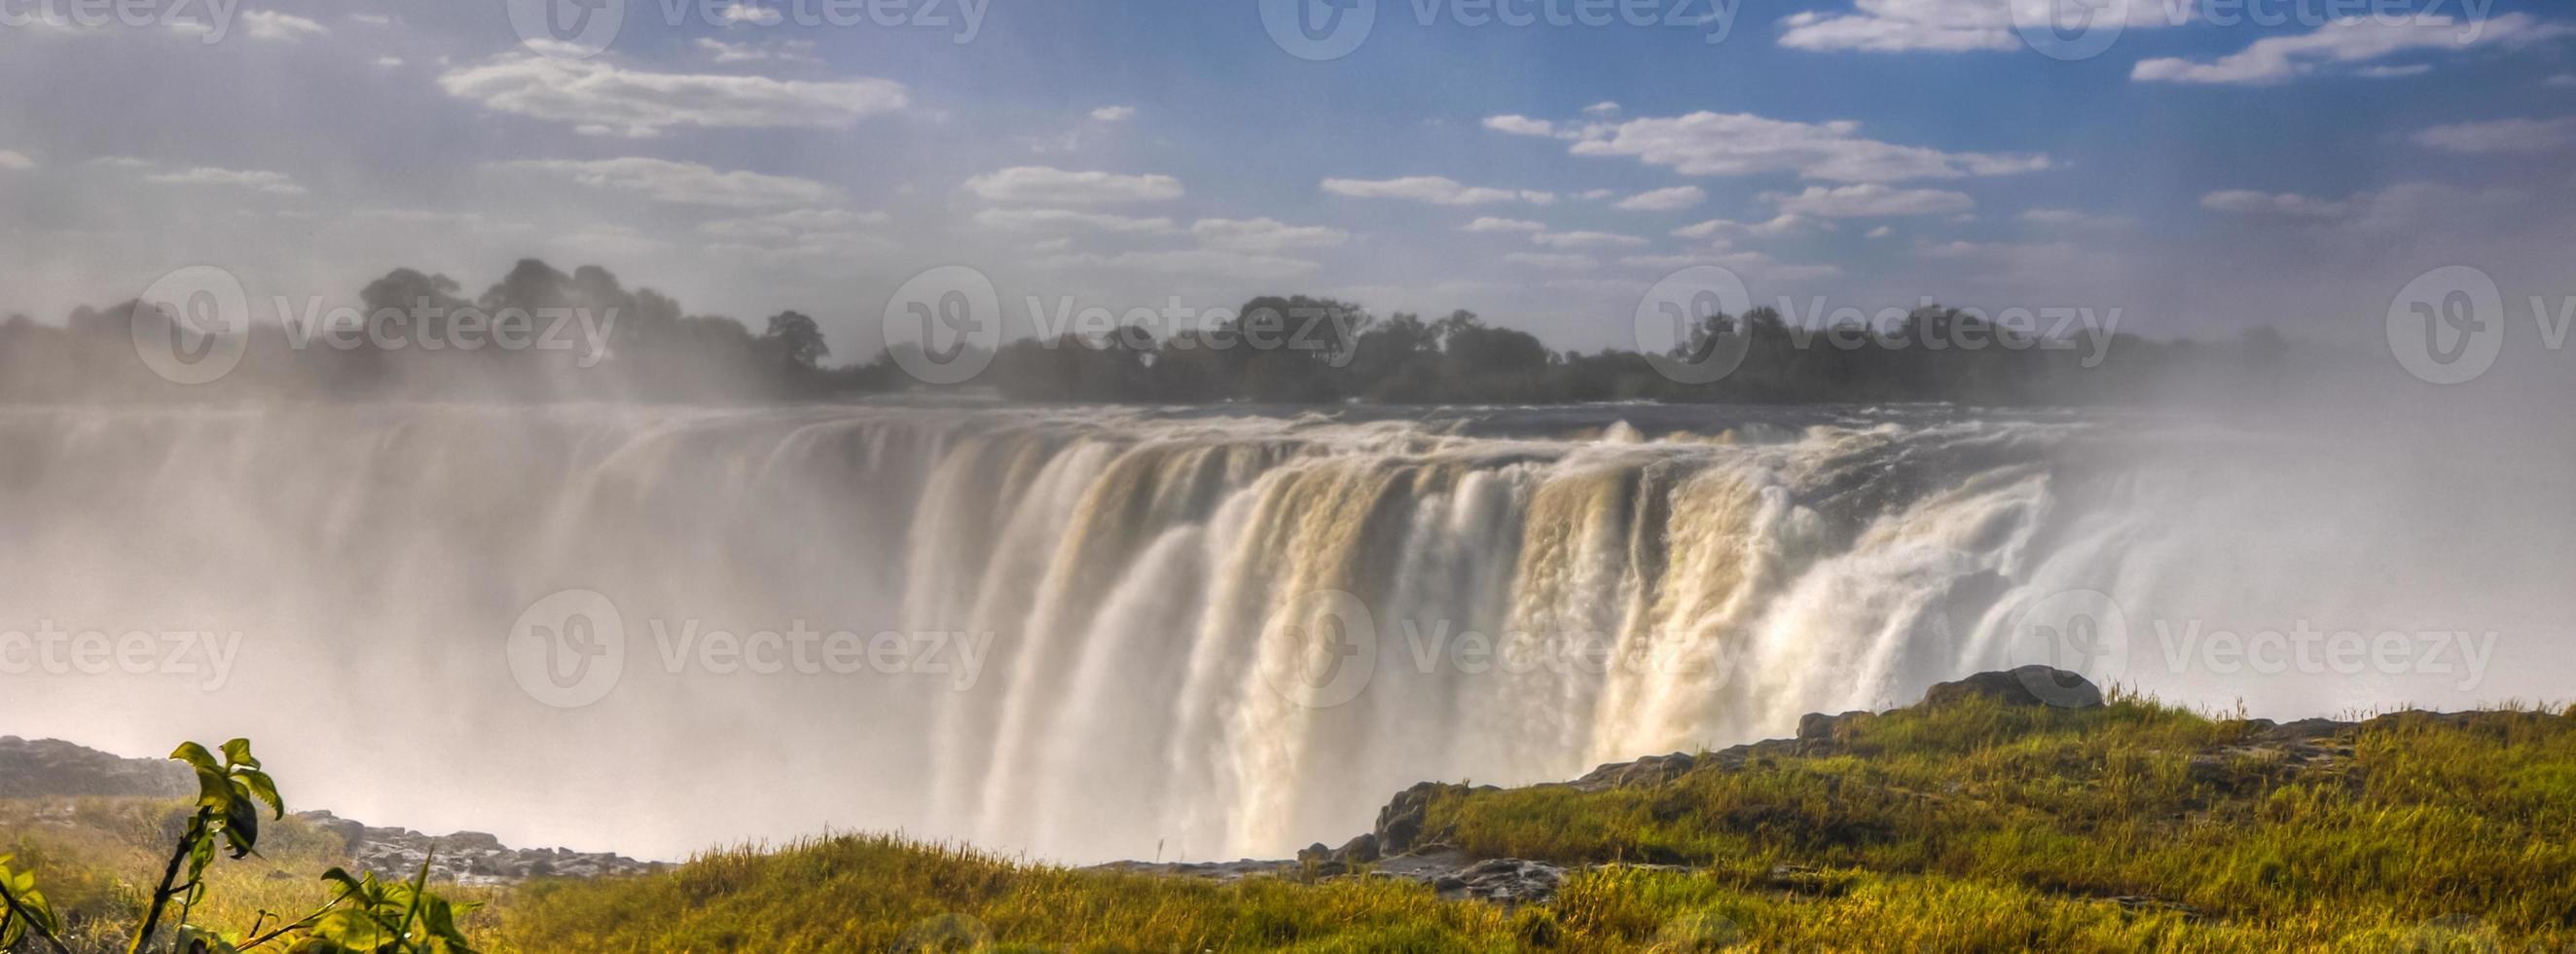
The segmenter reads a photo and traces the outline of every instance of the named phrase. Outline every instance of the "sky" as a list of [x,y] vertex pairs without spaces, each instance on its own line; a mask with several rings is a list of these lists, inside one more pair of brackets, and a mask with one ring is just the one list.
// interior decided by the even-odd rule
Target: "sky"
[[1636,347],[1633,311],[1659,278],[1714,264],[1793,318],[1918,304],[2116,310],[2121,332],[2218,338],[2266,324],[2303,337],[2378,336],[2400,290],[2432,268],[2466,265],[2494,278],[2509,301],[2576,294],[2576,8],[2510,0],[2102,0],[2087,29],[2048,28],[2042,0],[793,0],[603,0],[584,25],[569,0],[0,0],[0,295],[0,310],[58,322],[74,307],[129,300],[171,270],[211,264],[239,277],[256,302],[351,304],[366,281],[400,266],[447,274],[478,291],[522,258],[601,267],[701,312],[758,321],[789,307],[817,316],[843,359],[876,351],[901,288],[924,271],[962,266],[987,281],[1015,333],[1081,308],[1156,309],[1168,324],[1274,292],[1333,295],[1384,313],[1471,310],[1566,348]]

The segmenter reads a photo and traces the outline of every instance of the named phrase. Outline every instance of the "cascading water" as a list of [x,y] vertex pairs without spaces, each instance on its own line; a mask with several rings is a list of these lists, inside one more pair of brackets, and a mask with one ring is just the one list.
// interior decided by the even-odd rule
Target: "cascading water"
[[[2421,540],[2433,522],[2405,510],[2417,480],[2318,495],[2345,460],[2251,460],[2226,430],[2205,422],[2115,415],[1980,416],[1942,409],[1725,411],[1635,407],[1444,411],[1420,419],[843,407],[753,410],[438,407],[0,410],[0,631],[239,632],[224,680],[157,667],[18,666],[0,645],[0,729],[151,752],[175,738],[252,735],[308,803],[379,821],[670,856],[721,841],[845,828],[896,829],[1066,860],[1274,855],[1362,831],[1389,793],[1425,778],[1515,784],[1569,778],[1605,761],[1784,734],[1800,713],[1904,704],[1932,682],[2019,661],[2011,607],[2049,592],[2100,590],[2135,618],[2126,680],[2169,697],[2298,715],[2366,705],[2546,694],[2540,659],[2567,634],[2533,569],[2462,567],[2436,547],[2359,549],[2352,540]],[[2286,626],[2297,618],[2339,628],[2475,627],[2510,632],[2482,685],[2426,678],[2247,678],[2176,659],[2167,625]],[[562,709],[523,689],[503,650],[517,619],[543,596],[570,588],[605,595],[623,623],[624,673],[602,699]],[[751,634],[807,629],[864,640],[844,672],[809,665],[827,646],[763,644]],[[2503,534],[2511,513],[2445,515],[2442,534]]]

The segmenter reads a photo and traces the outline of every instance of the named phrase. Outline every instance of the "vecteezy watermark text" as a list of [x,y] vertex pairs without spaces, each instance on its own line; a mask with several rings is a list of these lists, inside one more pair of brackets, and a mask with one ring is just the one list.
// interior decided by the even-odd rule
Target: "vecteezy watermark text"
[[[695,26],[716,29],[789,26],[801,28],[868,28],[886,30],[949,31],[954,44],[972,43],[980,34],[993,0],[654,0],[633,6],[659,12],[665,27]],[[544,57],[582,60],[606,51],[621,33],[628,11],[628,0],[508,0],[510,21],[526,47]]]
[[194,677],[203,691],[220,691],[228,682],[243,639],[242,631],[105,629],[63,626],[51,620],[41,620],[33,630],[0,629],[0,676],[104,676],[109,675]]
[[0,0],[0,27],[15,29],[34,27],[100,29],[112,27],[155,28],[198,35],[203,43],[214,44],[228,36],[242,0]]
[[[654,659],[671,677],[695,672],[715,676],[834,675],[933,676],[958,691],[970,691],[979,681],[997,635],[990,632],[821,630],[798,618],[782,628],[707,627],[700,619],[647,619]],[[548,594],[524,610],[508,634],[505,651],[513,677],[534,700],[560,708],[578,708],[603,700],[622,680],[630,653],[628,624],[615,603],[596,591],[576,589]]]
[[[1474,29],[1498,27],[1511,29],[1636,28],[1701,30],[1705,44],[1723,43],[1731,34],[1744,0],[1402,0],[1419,26],[1426,28],[1443,25]],[[1259,0],[1259,13],[1264,29],[1280,48],[1297,58],[1313,61],[1339,60],[1357,50],[1373,32],[1379,13],[1380,0]]]

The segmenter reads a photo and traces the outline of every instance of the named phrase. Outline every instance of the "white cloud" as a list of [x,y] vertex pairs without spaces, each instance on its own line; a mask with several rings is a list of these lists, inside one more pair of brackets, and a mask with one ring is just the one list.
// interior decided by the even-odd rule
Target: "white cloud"
[[1764,222],[1756,223],[1745,223],[1722,219],[1709,220],[1673,230],[1671,234],[1679,238],[1704,239],[1723,235],[1738,234],[1759,237],[1775,237],[1821,225],[1813,219],[1800,215],[1784,213]]
[[2349,202],[2324,200],[2294,193],[2267,193],[2249,190],[2224,190],[2204,194],[2200,205],[2213,210],[2246,214],[2269,214],[2309,218],[2335,218],[2349,215],[2355,207]]
[[740,2],[730,4],[718,12],[718,19],[725,24],[748,23],[761,26],[773,26],[783,21],[783,15],[778,10]]
[[1608,199],[1616,195],[1615,191],[1606,188],[1587,190],[1573,194],[1573,198],[1584,201],[1598,201]]
[[1248,220],[1200,219],[1192,225],[1191,232],[1204,246],[1242,252],[1273,253],[1292,249],[1334,247],[1346,243],[1351,236],[1344,230],[1320,226],[1291,226],[1266,217]]
[[[1781,46],[1815,51],[1852,50],[1871,52],[1933,51],[1937,52],[2012,51],[2023,46],[2015,28],[2014,5],[2021,5],[2027,22],[2038,23],[2052,11],[2053,0],[1854,0],[1852,13],[1802,12],[1782,19]],[[2129,0],[2123,3],[2094,6],[2092,16],[2116,15],[2124,29],[2168,26],[2189,18],[2194,5],[2160,0]]]
[[1706,200],[1706,192],[1692,185],[1652,190],[1632,196],[1617,203],[1619,209],[1637,211],[1673,211],[1695,207]]
[[1614,115],[1621,110],[1620,104],[1614,101],[1602,101],[1588,106],[1583,109],[1584,114],[1600,117]]
[[2540,152],[2576,144],[2576,117],[2546,120],[2511,119],[2438,126],[2417,133],[2412,139],[2420,145],[2445,151],[2465,153]]
[[712,38],[701,37],[694,41],[694,45],[710,54],[714,62],[720,64],[746,62],[772,61],[818,63],[819,59],[806,52],[811,43],[792,42],[779,44],[730,43]]
[[1531,235],[1532,243],[1556,249],[1567,249],[1609,247],[1633,247],[1647,244],[1645,239],[1633,236],[1595,231],[1571,231],[1567,232],[1542,232]]
[[1011,167],[968,179],[962,188],[990,203],[1057,206],[1090,206],[1176,199],[1186,194],[1182,183],[1172,176],[1152,174],[1133,175],[1093,171],[1072,171],[1043,166]]
[[2461,49],[2495,43],[2516,46],[2571,33],[2571,28],[2562,24],[2544,24],[2524,13],[2510,13],[2487,20],[2461,23],[2444,16],[2418,16],[2400,22],[2376,18],[2350,18],[2333,21],[2307,34],[2260,38],[2241,51],[2204,63],[2178,58],[2147,59],[2133,66],[2131,76],[2134,81],[2256,85],[2277,83],[2316,73],[2330,66],[2358,63],[2416,50]]
[[1179,232],[1177,224],[1168,217],[1144,218],[1060,209],[1029,208],[1025,209],[987,209],[979,212],[973,217],[980,226],[1014,232],[1065,231],[1079,230],[1131,234],[1170,234]]
[[1396,199],[1443,205],[1463,206],[1516,201],[1544,205],[1555,201],[1554,193],[1539,191],[1466,186],[1454,180],[1439,176],[1418,176],[1384,180],[1325,179],[1320,186],[1327,193],[1357,198]]
[[31,158],[22,153],[9,150],[0,150],[0,170],[13,171],[20,171],[34,168],[36,164]]
[[272,11],[254,10],[241,12],[240,19],[248,36],[254,39],[281,41],[295,41],[306,37],[323,35],[330,32],[325,26],[311,19]]
[[2033,208],[2020,213],[2019,218],[2025,221],[2045,225],[2056,225],[2091,228],[2108,228],[2130,225],[2130,220],[2120,216],[2099,214],[2060,208]]
[[2576,74],[2557,74],[2548,77],[2542,85],[2553,88],[2567,88],[2576,87]]
[[1544,231],[1547,227],[1540,222],[1494,217],[1479,217],[1459,230],[1472,233],[1536,232]]
[[1618,261],[1621,266],[1667,271],[1672,271],[1694,266],[1714,263],[1711,256],[1682,254],[1678,255],[1643,255],[1622,257]]
[[722,128],[804,127],[844,128],[861,118],[905,109],[910,101],[904,85],[888,80],[867,78],[825,82],[780,80],[759,76],[660,73],[623,69],[603,62],[518,55],[483,65],[450,70],[439,77],[439,85],[452,96],[474,100],[495,111],[576,124],[583,133],[649,137],[678,124]]
[[742,243],[793,241],[810,236],[849,233],[862,226],[882,225],[888,218],[883,212],[856,213],[843,209],[803,208],[758,216],[724,219],[702,223],[697,231],[713,238]]
[[184,171],[146,175],[145,181],[160,184],[194,185],[244,188],[267,194],[284,195],[304,195],[307,190],[285,174],[275,172],[250,170],[230,170],[208,167],[198,167]]
[[1649,165],[1667,166],[1685,175],[1741,175],[1785,171],[1810,179],[1852,182],[1890,182],[1910,179],[2009,174],[2050,168],[2050,159],[2040,154],[1953,153],[1862,138],[1856,121],[1837,121],[1815,124],[1770,119],[1749,114],[1695,113],[1673,118],[1643,118],[1585,129],[1571,150],[1575,155],[1632,156]]
[[1035,260],[1037,266],[1050,269],[1124,270],[1253,281],[1275,281],[1305,276],[1316,270],[1316,263],[1277,256],[1251,254],[1219,249],[1186,249],[1180,250],[1118,253],[1113,255],[1086,253],[1054,256]]
[[2383,79],[2408,77],[2429,74],[2432,69],[2431,64],[2412,64],[2399,66],[2379,66],[2367,67],[2357,70],[2355,75],[2365,78],[2376,78]]
[[636,157],[602,160],[530,160],[496,163],[495,168],[535,172],[564,177],[584,186],[639,194],[654,201],[736,208],[830,205],[841,198],[841,189],[810,180],[740,171],[723,172],[700,164]]
[[374,61],[376,66],[384,68],[401,67],[405,62],[402,58],[393,56],[380,56]]
[[1776,196],[1781,213],[1834,218],[1900,216],[1959,213],[1974,207],[1974,199],[1960,192],[1934,189],[1897,189],[1884,185],[1872,183],[1840,187],[1811,187],[1799,194]]
[[1589,271],[1597,269],[1601,263],[1590,255],[1562,253],[1512,253],[1504,256],[1506,262],[1552,271]]
[[1865,237],[1872,239],[1880,239],[1888,237],[1892,234],[1892,228],[1888,226],[1880,226],[1865,233]]
[[1541,137],[1555,137],[1556,131],[1552,122],[1517,115],[1496,115],[1483,120],[1484,128],[1514,135]]
[[1124,105],[1102,106],[1091,110],[1089,114],[1092,119],[1103,122],[1124,122],[1133,118],[1137,112],[1136,107]]

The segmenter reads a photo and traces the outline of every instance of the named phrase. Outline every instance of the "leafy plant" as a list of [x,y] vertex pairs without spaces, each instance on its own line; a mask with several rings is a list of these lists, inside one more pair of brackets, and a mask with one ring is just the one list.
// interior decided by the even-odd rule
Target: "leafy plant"
[[33,873],[14,871],[10,866],[13,856],[0,854],[0,950],[11,949],[31,935],[43,938],[58,951],[66,950],[57,935],[60,925],[41,890],[37,887]]
[[[431,859],[424,859],[416,876],[407,882],[384,883],[371,873],[361,877],[335,866],[321,877],[340,890],[331,900],[304,916],[269,927],[271,913],[263,909],[247,931],[222,931],[192,922],[191,914],[208,893],[206,873],[221,851],[238,860],[257,853],[264,809],[271,821],[285,818],[282,798],[245,739],[233,739],[214,752],[194,742],[181,744],[170,757],[191,765],[200,791],[127,950],[132,954],[240,954],[257,951],[283,951],[289,954],[478,954],[457,926],[457,916],[470,908],[427,890]],[[62,926],[30,873],[11,870],[8,855],[0,858],[0,950],[14,950],[29,935],[44,938],[58,954],[70,954],[60,936]],[[173,900],[180,906],[164,932],[163,921]],[[155,946],[156,935],[168,934],[168,946]]]
[[201,790],[186,830],[169,859],[129,951],[136,954],[146,950],[171,899],[182,901],[178,924],[185,926],[188,912],[204,895],[203,872],[213,862],[219,840],[230,848],[233,859],[246,857],[255,851],[259,833],[259,803],[265,802],[276,820],[284,817],[283,803],[274,784],[253,755],[248,740],[237,738],[222,744],[222,761],[195,741],[181,744],[170,757],[188,763],[195,771]]

